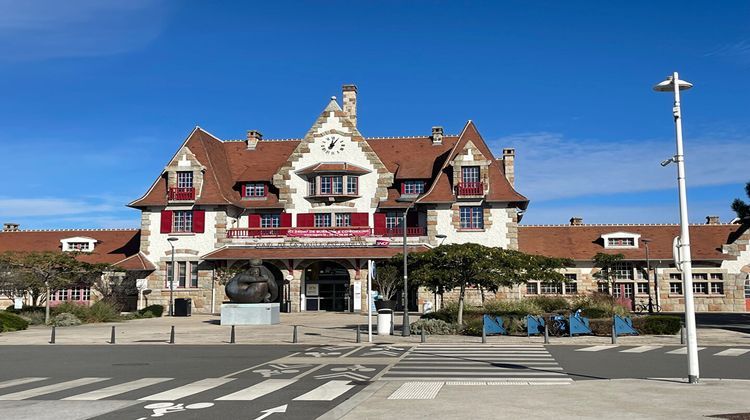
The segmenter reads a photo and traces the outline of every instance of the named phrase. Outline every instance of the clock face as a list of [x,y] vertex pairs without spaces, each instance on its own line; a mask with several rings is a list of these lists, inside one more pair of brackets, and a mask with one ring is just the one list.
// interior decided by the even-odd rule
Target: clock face
[[345,143],[341,137],[334,135],[329,135],[324,138],[321,144],[321,148],[326,154],[331,155],[337,154],[343,151],[345,147]]

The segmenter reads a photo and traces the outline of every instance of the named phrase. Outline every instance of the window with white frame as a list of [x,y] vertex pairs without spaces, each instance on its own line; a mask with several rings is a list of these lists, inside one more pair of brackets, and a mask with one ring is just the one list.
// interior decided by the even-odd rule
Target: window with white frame
[[81,296],[82,296],[80,288],[74,288],[72,289],[71,290],[71,300],[73,301],[77,301],[81,300]]
[[399,212],[387,212],[385,220],[386,228],[388,229],[392,229],[401,227],[402,223],[403,214]]
[[598,282],[597,285],[597,292],[599,293],[603,293],[608,294],[609,292],[609,284],[606,282]]
[[170,289],[176,287],[173,283],[174,279],[174,269],[173,265],[171,261],[167,262],[166,263],[166,287]]
[[708,283],[706,282],[694,282],[693,285],[693,292],[696,294],[708,294]]
[[460,229],[484,229],[483,220],[483,211],[482,207],[476,206],[464,206],[460,208]]
[[329,195],[333,193],[332,186],[332,177],[326,176],[322,176],[324,177],[320,177],[320,194],[323,195]]
[[192,232],[192,221],[193,211],[175,210],[173,213],[173,227],[172,232]]
[[682,295],[683,293],[683,286],[681,281],[677,282],[673,281],[669,281],[669,293],[671,294]]
[[462,183],[466,184],[473,183],[478,183],[480,178],[480,170],[479,166],[463,166],[462,169]]
[[635,239],[631,237],[616,237],[614,238],[608,238],[608,247],[635,247]]
[[91,300],[91,289],[87,287],[81,289],[82,293],[82,300],[87,301]]
[[634,280],[634,274],[633,265],[628,262],[619,262],[614,265],[613,270],[614,275],[615,279],[620,280]]
[[634,294],[634,283],[615,283],[612,293],[614,297],[618,297],[632,298]]
[[633,233],[625,232],[614,232],[610,233],[601,235],[605,248],[638,248],[638,241],[641,235]]
[[351,226],[351,214],[349,213],[336,213],[335,216],[336,223],[336,227],[347,227]]
[[559,283],[549,283],[543,282],[541,283],[540,284],[540,288],[541,294],[560,294],[561,292],[561,284]]
[[266,197],[266,188],[265,184],[261,183],[245,183],[244,188],[243,197],[248,198],[259,198]]
[[354,195],[358,194],[358,178],[359,177],[350,175],[345,179],[347,179],[346,184],[347,182],[347,194]]
[[711,282],[710,285],[710,293],[713,294],[723,295],[724,291],[723,282]]
[[65,301],[63,300],[68,300],[68,290],[66,289],[62,289],[64,290],[60,290],[58,294],[60,300]]
[[88,242],[68,242],[68,250],[71,251],[89,251],[90,249],[90,243]]
[[639,282],[637,283],[636,284],[636,293],[639,294],[648,294],[648,283],[644,282]]
[[314,215],[314,227],[331,227],[331,214],[329,213],[320,213]]
[[280,225],[280,214],[261,214],[260,221],[260,228],[278,228]]
[[526,294],[529,295],[535,295],[539,293],[538,286],[539,286],[538,282],[528,282],[526,285]]
[[403,180],[402,193],[405,195],[418,195],[424,193],[425,182],[420,180]]
[[313,196],[317,195],[316,183],[316,179],[315,177],[311,177],[309,178],[308,179],[308,194],[309,196]]
[[193,171],[177,171],[177,188],[193,188]]
[[67,252],[76,252],[89,253],[94,251],[95,245],[97,241],[96,239],[88,237],[72,237],[68,238],[60,239],[62,251]]
[[196,261],[176,261],[174,267],[170,261],[166,262],[165,288],[170,289],[170,282],[174,279],[175,281],[173,287],[176,288],[188,288],[188,275],[190,280],[189,287],[194,288],[198,288],[198,271],[199,263]]
[[339,195],[343,194],[343,177],[341,176],[333,176],[332,178],[331,176],[332,182],[332,186],[333,194],[335,195]]
[[575,294],[578,292],[577,285],[577,275],[572,273],[565,273],[566,282],[564,284],[564,290],[565,294]]

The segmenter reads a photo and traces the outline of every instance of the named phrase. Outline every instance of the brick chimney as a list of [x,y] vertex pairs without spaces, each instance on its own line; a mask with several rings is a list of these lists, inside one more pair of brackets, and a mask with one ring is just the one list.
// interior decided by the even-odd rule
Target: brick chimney
[[720,217],[718,216],[707,216],[706,219],[706,224],[709,225],[717,225],[721,223],[720,221]]
[[342,86],[343,104],[343,111],[349,115],[349,119],[356,129],[357,125],[357,89],[356,85],[352,84],[347,84]]
[[249,130],[247,133],[247,138],[246,142],[247,146],[247,150],[255,150],[256,147],[258,142],[262,139],[262,133],[256,130]]
[[583,225],[583,218],[581,217],[572,217],[570,220],[570,225],[573,226],[579,226]]
[[442,143],[444,131],[443,127],[439,126],[433,126],[432,129],[432,135],[431,137],[433,146],[434,145],[441,145]]
[[514,186],[515,176],[515,149],[511,148],[504,148],[502,161],[504,169],[505,176],[511,185]]
[[4,223],[3,226],[3,232],[16,232],[20,230],[19,227],[20,225],[17,223]]

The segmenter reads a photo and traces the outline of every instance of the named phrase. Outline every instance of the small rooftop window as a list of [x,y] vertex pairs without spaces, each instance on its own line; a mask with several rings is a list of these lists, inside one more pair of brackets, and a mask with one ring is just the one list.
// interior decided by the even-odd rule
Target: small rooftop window
[[612,233],[600,235],[603,240],[605,248],[611,248],[615,249],[622,248],[638,248],[638,242],[641,235],[633,233],[623,232],[614,232]]

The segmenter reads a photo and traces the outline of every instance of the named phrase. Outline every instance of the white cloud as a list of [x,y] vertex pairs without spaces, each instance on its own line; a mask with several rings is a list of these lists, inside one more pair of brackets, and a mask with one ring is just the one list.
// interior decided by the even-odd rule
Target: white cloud
[[126,52],[142,48],[154,40],[164,29],[166,21],[166,6],[163,1],[153,0],[101,1],[97,0],[40,0],[30,1],[0,0],[0,60],[12,61],[23,60],[34,60],[63,57],[78,57],[108,55]]
[[721,45],[703,55],[709,57],[713,56],[726,57],[741,57],[750,58],[750,41],[746,40],[741,40],[737,42]]
[[[557,199],[606,194],[639,192],[676,188],[676,170],[674,165],[663,168],[658,163],[674,154],[674,140],[625,140],[614,142],[569,139],[558,133],[537,132],[508,135],[490,143],[496,151],[504,147],[514,147],[516,151],[516,185],[519,191],[535,202]],[[721,135],[686,139],[685,146],[687,181],[691,187],[747,182],[747,161],[733,158],[750,143],[750,138],[734,135]]]

